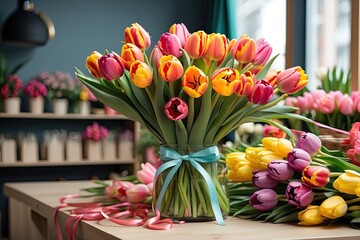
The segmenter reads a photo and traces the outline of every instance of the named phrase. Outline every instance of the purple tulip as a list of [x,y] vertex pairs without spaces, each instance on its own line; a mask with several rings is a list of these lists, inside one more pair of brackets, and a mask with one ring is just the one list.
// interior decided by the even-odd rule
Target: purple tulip
[[288,201],[288,203],[295,206],[299,208],[305,208],[309,205],[310,205],[313,200],[314,196],[314,194],[311,188],[307,186],[300,182],[290,182],[287,187],[286,192],[286,197]]
[[284,181],[288,180],[294,175],[294,171],[290,166],[287,161],[281,160],[274,160],[276,161],[271,161],[268,165],[268,169],[269,175],[273,178],[277,180]]
[[272,189],[276,188],[279,182],[279,181],[271,177],[268,171],[266,170],[255,170],[253,173],[252,181],[254,186],[260,188],[267,188]]
[[287,158],[288,163],[292,169],[293,168],[296,171],[301,172],[305,169],[304,168],[310,165],[312,159],[308,152],[307,152],[302,149],[298,148],[294,148],[291,152],[288,153]]
[[304,150],[310,154],[312,156],[316,155],[319,151],[321,147],[321,141],[315,134],[303,132],[295,145],[296,148],[300,148]]
[[278,199],[277,193],[274,190],[270,189],[262,189],[253,193],[250,197],[249,201],[252,206],[256,209],[260,211],[266,211],[270,210],[277,205]]

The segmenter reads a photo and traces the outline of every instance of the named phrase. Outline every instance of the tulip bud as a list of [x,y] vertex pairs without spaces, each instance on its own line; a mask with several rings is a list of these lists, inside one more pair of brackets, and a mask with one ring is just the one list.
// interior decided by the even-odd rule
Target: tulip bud
[[217,70],[212,74],[211,79],[212,85],[214,90],[219,94],[223,96],[229,96],[233,94],[238,87],[240,83],[239,76],[240,78],[240,76],[239,72],[235,69],[234,69],[226,67]]
[[348,207],[344,199],[340,196],[332,196],[323,201],[321,205],[320,206],[320,214],[325,217],[331,219],[336,219],[341,217],[345,215],[347,211]]
[[165,115],[171,120],[173,121],[177,121],[187,117],[188,113],[188,107],[186,103],[181,99],[177,97],[173,97],[167,102],[164,108]]
[[184,70],[183,72],[183,67],[180,61],[175,57],[171,55],[165,55],[160,59],[159,64],[158,71],[159,75],[164,81],[168,82],[172,82],[182,77]]
[[262,140],[262,144],[268,149],[274,152],[282,157],[287,157],[288,153],[293,149],[293,147],[290,141],[286,139],[282,138],[266,137],[265,136]]
[[298,213],[298,218],[301,222],[297,224],[302,225],[307,225],[305,226],[312,225],[317,225],[323,223],[325,219],[320,213],[320,208],[319,206],[309,205],[307,208],[302,211]]
[[238,62],[243,64],[252,62],[254,60],[256,53],[256,44],[254,40],[247,35],[245,34],[237,41],[233,47],[233,56]]
[[218,61],[223,60],[227,52],[227,38],[225,35],[216,33],[213,33],[209,35],[208,40],[208,48],[206,52],[205,57],[212,61]]
[[234,181],[249,181],[252,179],[253,175],[252,173],[254,170],[251,165],[250,161],[248,161],[245,157],[245,153],[241,152],[231,152],[233,153],[226,154],[226,161],[228,168],[229,166],[228,176],[229,180]]
[[102,74],[106,80],[114,80],[122,76],[124,72],[124,67],[121,60],[120,56],[114,52],[112,52],[102,56],[98,61],[100,70]]
[[264,147],[247,147],[245,151],[246,155],[246,159],[250,161],[254,169],[268,170],[268,165],[271,161],[275,160],[282,159],[282,157]]
[[126,200],[131,203],[135,203],[142,202],[148,197],[150,193],[150,189],[144,184],[137,184],[133,186],[126,190]]
[[262,188],[267,188],[272,189],[276,188],[279,183],[279,181],[271,177],[268,171],[264,170],[255,170],[253,173],[252,182],[255,187]]
[[130,69],[130,76],[133,84],[136,86],[140,88],[144,88],[149,86],[152,82],[153,78],[153,73],[150,67],[146,64],[140,61],[136,60],[135,62],[131,64]]
[[291,168],[292,168],[296,171],[301,172],[303,171],[305,167],[309,166],[312,160],[310,155],[305,151],[299,148],[295,148],[290,152],[289,152],[287,156],[287,160]]
[[253,61],[253,64],[262,66],[266,65],[266,64],[270,57],[272,52],[272,48],[269,44],[264,38],[260,38],[260,39],[256,41],[256,52],[255,57]]
[[284,93],[291,94],[298,92],[306,86],[308,82],[308,77],[305,73],[303,69],[300,67],[295,67],[284,70],[277,75],[277,84],[280,91]]
[[208,78],[200,69],[195,66],[191,66],[186,69],[186,70],[183,76],[182,81],[182,87],[183,89],[190,97],[197,98],[201,97],[205,92],[207,90],[208,84]]
[[253,90],[254,84],[256,80],[254,75],[249,71],[246,71],[246,72],[240,75],[240,83],[238,89],[236,89],[235,93],[240,96],[244,96],[248,98],[250,97]]
[[345,94],[343,97],[341,104],[339,106],[339,110],[342,114],[347,115],[352,115],[354,112],[353,104],[354,104],[352,99],[351,98],[348,94]]
[[288,203],[295,206],[299,208],[304,208],[308,206],[313,201],[314,195],[314,194],[311,188],[307,186],[300,182],[290,182],[287,187],[286,192],[286,197],[288,201]]
[[329,169],[326,168],[321,166],[306,166],[302,173],[302,181],[310,186],[315,187],[324,187],[329,182],[330,178],[330,173]]
[[274,87],[278,86],[277,85],[277,75],[282,71],[277,70],[279,71],[272,70],[274,71],[269,71],[265,77],[265,78],[269,83],[271,85]]
[[321,146],[321,140],[315,135],[316,134],[303,132],[298,140],[295,145],[296,148],[300,148],[304,150],[310,154],[312,156],[316,155],[320,150]]
[[145,31],[145,30],[141,25],[137,23],[133,23],[131,27],[127,27],[124,32],[125,38],[125,42],[127,43],[131,43],[135,45],[143,51],[147,50],[150,46],[151,45],[151,41],[149,33]]
[[[360,147],[354,149],[349,149],[346,153],[346,154],[351,161],[351,163],[360,167]],[[360,140],[358,140],[359,144],[358,145],[360,146]]]
[[288,162],[281,160],[276,160],[269,163],[268,168],[269,175],[273,178],[277,180],[283,181],[288,180],[294,175],[294,170],[289,166]]
[[155,45],[150,55],[150,59],[151,65],[156,67],[157,68],[159,64],[160,60],[163,55],[163,54],[160,49],[157,45]]
[[102,73],[99,67],[98,61],[102,56],[99,52],[95,51],[93,51],[90,56],[89,55],[86,59],[86,67],[92,75],[93,77],[98,78],[103,78]]
[[181,44],[181,47],[184,48],[185,44],[186,41],[190,34],[188,30],[184,24],[182,23],[178,24],[174,24],[170,27],[169,32],[176,35],[179,39]]
[[181,44],[179,39],[176,35],[166,32],[168,33],[163,33],[160,37],[159,42],[158,40],[158,45],[162,52],[166,55],[172,55],[178,58],[182,56],[181,48]]
[[250,197],[249,201],[252,206],[257,210],[262,211],[268,211],[275,207],[276,206],[278,202],[278,198],[277,194],[274,190],[270,189],[262,189],[253,193]]
[[345,170],[345,173],[342,174],[334,181],[333,186],[336,189],[340,192],[352,195],[356,195],[356,189],[359,188],[360,188],[360,173],[357,172],[352,170]]
[[129,70],[130,69],[130,65],[136,60],[138,60],[142,62],[144,62],[144,56],[141,50],[135,45],[130,43],[127,43],[122,46],[121,55],[122,61],[124,65],[125,69]]
[[257,80],[253,88],[252,92],[249,98],[247,99],[251,102],[255,104],[264,104],[268,102],[270,100],[274,93],[273,88],[266,80]]
[[156,169],[151,163],[147,162],[144,164],[145,163],[141,163],[141,170],[138,170],[136,174],[137,177],[142,183],[147,184],[154,182],[154,178],[156,171]]
[[203,57],[206,52],[208,48],[208,38],[207,34],[203,31],[198,31],[196,32],[191,34],[186,41],[184,49],[186,49],[185,50],[191,58],[196,59]]
[[105,193],[108,198],[115,198],[121,201],[126,201],[126,192],[127,190],[135,185],[134,183],[126,181],[114,180],[113,180],[111,184],[105,188]]

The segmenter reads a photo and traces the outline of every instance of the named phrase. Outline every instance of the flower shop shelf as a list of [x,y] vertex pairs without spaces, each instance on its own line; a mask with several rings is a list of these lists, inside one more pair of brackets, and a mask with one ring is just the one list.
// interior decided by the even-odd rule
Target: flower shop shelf
[[[144,227],[128,227],[117,225],[105,219],[93,221],[81,221],[76,232],[76,239],[95,239],[99,240],[103,239],[110,240],[125,239],[129,240],[136,239],[170,239],[174,240],[191,239],[205,240],[216,239],[228,240],[233,239],[255,240],[260,239],[265,239],[269,240],[278,239],[291,240],[299,239],[316,240],[342,239],[351,240],[360,239],[360,231],[341,224],[334,224],[328,227],[324,226],[318,227],[313,226],[309,227],[292,224],[280,224],[266,223],[236,218],[228,217],[225,220],[225,226],[218,226],[215,221],[178,224],[173,224],[173,229],[164,231],[156,230],[150,230]],[[4,183],[4,193],[9,199],[10,239],[57,239],[57,235],[53,218],[54,209],[59,205],[59,198],[69,194],[81,193],[81,189],[97,186],[96,184],[90,181],[60,181],[56,182],[32,182]],[[56,216],[65,237],[65,223],[69,216],[69,210],[72,208],[61,208]]]
[[97,114],[92,114],[86,115],[70,113],[63,115],[56,114],[52,113],[48,113],[36,114],[24,112],[23,113],[13,114],[4,113],[0,113],[0,118],[9,118],[30,119],[74,119],[101,120],[117,120],[115,119],[123,120],[127,120],[128,118],[123,115],[119,114],[115,115]]

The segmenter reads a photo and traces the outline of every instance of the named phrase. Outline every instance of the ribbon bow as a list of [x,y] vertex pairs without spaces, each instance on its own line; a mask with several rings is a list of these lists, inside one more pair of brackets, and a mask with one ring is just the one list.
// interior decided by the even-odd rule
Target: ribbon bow
[[160,157],[164,162],[157,170],[155,176],[155,181],[160,174],[167,169],[172,168],[169,172],[166,178],[159,195],[156,205],[156,209],[160,210],[163,198],[170,182],[175,174],[177,172],[183,161],[189,161],[194,168],[200,173],[205,180],[209,191],[209,195],[212,207],[216,220],[219,225],[225,225],[220,208],[215,186],[214,185],[211,178],[207,172],[199,163],[213,163],[217,161],[220,156],[218,148],[216,146],[212,146],[196,152],[192,153],[188,155],[181,155],[173,149],[167,147],[161,146],[160,149]]

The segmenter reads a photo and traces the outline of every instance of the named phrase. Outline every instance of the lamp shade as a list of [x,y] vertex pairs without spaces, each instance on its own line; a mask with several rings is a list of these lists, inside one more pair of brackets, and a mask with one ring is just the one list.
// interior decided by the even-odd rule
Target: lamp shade
[[38,46],[45,45],[49,38],[49,28],[46,22],[47,19],[42,18],[40,14],[37,14],[31,10],[33,10],[33,4],[31,4],[29,8],[30,1],[19,0],[19,5],[17,9],[8,17],[4,23],[2,31],[2,37],[5,44],[20,46]]

